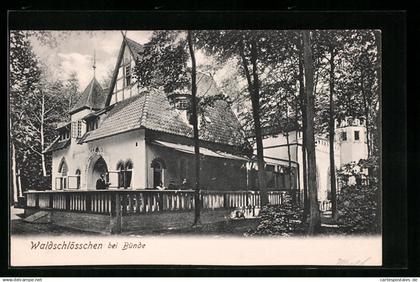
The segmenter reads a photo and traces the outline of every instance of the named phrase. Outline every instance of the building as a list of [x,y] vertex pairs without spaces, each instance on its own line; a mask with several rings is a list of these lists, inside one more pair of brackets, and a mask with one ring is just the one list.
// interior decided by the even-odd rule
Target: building
[[[52,190],[78,189],[85,190],[95,190],[98,179],[104,173],[110,189],[121,188],[140,189],[161,187],[170,188],[191,188],[194,180],[194,153],[192,127],[189,121],[190,115],[189,109],[190,92],[165,93],[162,89],[140,88],[133,74],[136,59],[143,46],[124,36],[111,83],[103,88],[94,76],[73,108],[69,110],[70,120],[57,127],[58,137],[44,152],[52,155]],[[247,139],[237,118],[225,101],[220,100],[207,107],[199,117],[201,165],[201,189],[218,190],[258,190],[256,164],[247,157],[243,148],[247,147],[252,136]],[[268,190],[303,189],[302,133],[296,130],[290,131],[287,137],[280,129],[263,128],[263,141]],[[335,161],[337,168],[347,163],[355,162],[367,156],[366,134],[364,123],[357,119],[347,120],[336,126]],[[326,200],[330,191],[329,172],[329,141],[326,137],[316,136],[317,181],[320,200]],[[197,96],[212,96],[220,93],[212,77],[203,73],[197,73]]]
[[[271,128],[263,128],[263,135],[264,159],[266,163],[267,181],[267,188],[271,190],[296,189],[303,190],[303,169],[302,146],[302,132],[298,130],[288,131],[288,137],[283,133],[281,129]],[[367,150],[366,129],[364,121],[349,118],[336,125],[336,131],[334,149],[334,154],[336,169],[340,168],[344,165],[367,158]],[[323,201],[328,200],[331,189],[330,184],[330,177],[329,140],[326,136],[315,136],[316,156],[316,167],[318,190],[318,200]],[[289,153],[290,159],[291,173],[288,173],[289,161]],[[251,182],[255,182],[257,177],[253,177]],[[256,148],[254,145],[254,152],[256,155]],[[338,190],[340,185],[339,181],[337,184]]]
[[[102,87],[94,76],[76,104],[69,112],[71,120],[57,127],[58,138],[43,152],[52,155],[52,190],[80,189],[85,190],[95,190],[102,173],[106,178],[110,189],[119,188],[140,189],[162,187],[173,189],[187,189],[193,187],[194,175],[194,153],[192,127],[189,121],[190,115],[189,109],[190,93],[165,93],[159,89],[141,89],[133,76],[135,60],[143,46],[127,38],[123,38],[111,84]],[[239,190],[246,186],[246,164],[248,160],[242,149],[247,142],[238,120],[225,101],[220,100],[205,108],[199,118],[201,166],[201,188],[211,190]],[[197,79],[197,96],[220,94],[211,76],[198,72]]]

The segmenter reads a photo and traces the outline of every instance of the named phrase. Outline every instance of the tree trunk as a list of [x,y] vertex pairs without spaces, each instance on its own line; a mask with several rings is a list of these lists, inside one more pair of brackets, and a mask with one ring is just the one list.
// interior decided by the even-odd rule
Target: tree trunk
[[303,35],[303,42],[304,56],[303,56],[305,72],[305,90],[307,105],[306,127],[308,167],[308,174],[309,210],[309,222],[308,235],[314,235],[319,231],[320,225],[320,218],[317,194],[316,165],[315,147],[314,128],[314,106],[313,83],[314,70],[313,67],[313,60],[311,46],[310,31],[302,31]]
[[365,117],[366,134],[367,150],[367,156],[369,159],[371,149],[369,137],[369,112],[370,106],[367,101],[366,92],[364,88],[364,72],[362,68],[361,70],[361,78],[360,76],[361,82],[361,92],[363,100]]
[[19,167],[17,171],[18,187],[18,197],[22,197],[23,195],[22,187],[21,182],[21,171]]
[[45,107],[45,97],[43,92],[41,89],[41,96],[42,94],[41,103],[41,115],[40,132],[41,152],[41,156],[42,168],[43,176],[45,177],[47,176],[45,160],[45,155],[43,154],[45,141],[44,138],[44,125]]
[[330,176],[331,198],[332,216],[333,220],[337,220],[337,212],[336,191],[336,186],[335,163],[334,141],[335,133],[335,124],[334,101],[334,96],[335,78],[334,74],[335,70],[335,65],[334,60],[335,56],[334,47],[330,46],[330,67],[329,84],[330,88],[329,95],[329,147],[330,169]]
[[12,180],[13,200],[13,204],[18,202],[18,194],[17,179],[16,160],[16,151],[14,142],[12,141]]
[[193,36],[192,31],[188,31],[187,40],[192,63],[191,76],[192,88],[191,92],[192,96],[192,106],[191,104],[192,112],[192,116],[194,139],[195,165],[195,210],[194,225],[198,225],[201,223],[200,218],[201,201],[200,200],[200,161],[199,140],[198,129],[197,106],[197,101],[196,94],[197,96],[196,75],[196,63],[193,42]]
[[[377,90],[378,92],[378,97],[380,108],[381,110],[382,102],[381,96],[382,94],[382,47],[381,36],[380,31],[374,31],[375,43],[377,48],[378,64],[377,72],[378,86]],[[382,154],[379,150],[378,167],[379,165],[378,171],[379,187],[378,191],[377,206],[377,212],[378,226],[382,226]],[[382,112],[380,109],[378,112],[378,143],[382,145]]]
[[[289,130],[290,129],[286,128],[286,141],[288,157],[288,167],[289,185],[289,189],[291,193],[292,201],[293,204],[297,203],[296,202],[296,198],[295,191],[293,191],[292,182],[292,178],[291,169],[292,171],[291,162],[291,156],[290,145],[289,134]],[[289,119],[288,108],[286,110],[286,119],[287,123],[289,123]],[[288,107],[287,104],[286,106]]]
[[[300,188],[301,190],[300,183],[300,175],[299,166],[297,166],[296,172],[297,174],[295,178],[296,179],[297,189],[297,202],[300,207],[301,204],[301,197]],[[299,158],[298,157],[298,130],[297,126],[296,126],[295,133],[295,143],[296,141],[295,150],[295,159],[298,163]],[[297,113],[296,115],[296,125],[297,125],[298,123],[297,118]],[[296,110],[296,114],[298,111],[296,108]]]
[[254,124],[257,152],[258,177],[258,181],[260,193],[261,206],[264,206],[268,204],[268,198],[266,186],[265,175],[265,166],[263,148],[261,127],[260,120],[259,92],[259,81],[257,71],[257,55],[256,42],[253,40],[251,48],[251,63],[253,67],[253,78],[251,78],[244,50],[243,41],[241,44],[241,48],[240,53],[244,69],[245,75],[247,79],[248,85],[248,89],[251,97],[252,107],[252,111]]
[[304,206],[303,219],[305,223],[307,218],[309,212],[308,195],[307,172],[307,166],[306,143],[306,117],[307,119],[306,110],[306,99],[305,95],[304,76],[303,66],[302,49],[302,45],[298,45],[299,50],[299,91],[301,107],[302,119],[302,157],[303,191],[303,198]]

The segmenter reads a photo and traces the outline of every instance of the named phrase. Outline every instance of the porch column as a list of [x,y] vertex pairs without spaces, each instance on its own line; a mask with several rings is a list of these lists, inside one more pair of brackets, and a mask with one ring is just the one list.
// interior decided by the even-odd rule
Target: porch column
[[148,170],[147,149],[145,139],[145,131],[140,129],[139,133],[139,137],[136,141],[137,145],[134,152],[133,157],[133,172],[132,185],[134,189],[142,189],[147,188],[147,176]]

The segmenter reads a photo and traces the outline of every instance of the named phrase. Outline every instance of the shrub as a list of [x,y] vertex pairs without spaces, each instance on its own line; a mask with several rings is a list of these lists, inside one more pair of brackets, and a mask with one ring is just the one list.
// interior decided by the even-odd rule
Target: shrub
[[249,236],[260,235],[271,235],[276,236],[280,235],[282,236],[299,235],[305,233],[305,227],[302,222],[303,214],[303,208],[297,205],[293,205],[291,197],[289,196],[284,197],[284,201],[282,205],[278,206],[267,206],[262,208],[260,213],[261,219],[259,224],[256,229],[248,231],[245,235]]
[[356,234],[365,233],[380,233],[380,224],[377,212],[379,191],[377,183],[371,181],[371,185],[363,185],[358,188],[351,186],[343,187],[337,198],[338,220],[338,224],[343,232]]

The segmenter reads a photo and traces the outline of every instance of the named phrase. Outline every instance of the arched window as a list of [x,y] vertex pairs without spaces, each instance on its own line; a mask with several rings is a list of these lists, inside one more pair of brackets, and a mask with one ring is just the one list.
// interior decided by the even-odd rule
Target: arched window
[[124,187],[124,173],[125,167],[124,162],[120,160],[121,161],[118,161],[116,169],[117,169],[118,173],[118,188]]
[[130,159],[125,162],[121,161],[121,160],[117,163],[118,179],[118,188],[126,188],[131,187],[131,183],[132,175],[133,164],[131,160]]
[[131,187],[131,183],[132,175],[133,164],[131,160],[130,159],[125,162],[125,171],[124,186],[125,188],[130,187]]
[[[108,167],[103,157],[99,157],[93,165],[92,178],[94,182],[91,184],[95,185],[95,186],[97,190],[108,189],[109,175],[108,171]],[[104,178],[102,181],[102,176],[104,176]]]
[[64,158],[63,158],[59,166],[59,171],[60,175],[61,176],[57,177],[58,181],[58,185],[57,182],[56,180],[56,186],[61,190],[67,189],[67,181],[68,167]]
[[76,177],[76,188],[79,189],[80,189],[81,181],[81,173],[80,169],[77,169],[75,173]]
[[159,158],[157,158],[152,161],[151,166],[153,169],[153,188],[160,187],[162,187],[164,179],[164,170],[166,167],[166,166],[163,160]]

